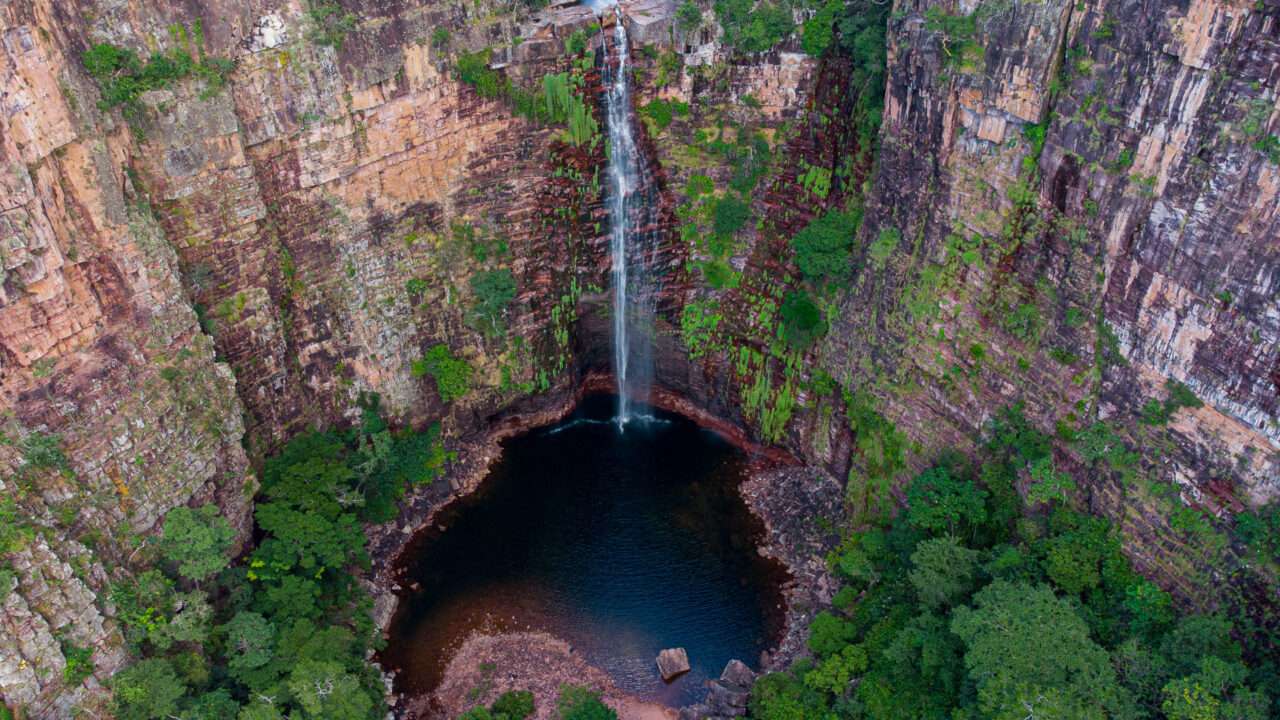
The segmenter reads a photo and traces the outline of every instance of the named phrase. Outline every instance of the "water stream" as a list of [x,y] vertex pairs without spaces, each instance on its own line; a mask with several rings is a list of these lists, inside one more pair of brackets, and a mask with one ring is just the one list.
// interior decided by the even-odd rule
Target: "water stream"
[[648,269],[655,234],[654,205],[647,168],[635,141],[630,89],[629,66],[630,52],[626,26],[620,8],[613,6],[616,22],[605,53],[612,52],[616,59],[604,61],[605,105],[608,141],[609,215],[613,294],[613,359],[618,398],[616,421],[620,429],[637,416],[631,406],[638,400],[643,403],[647,398],[652,374],[651,341],[653,311],[656,291]]

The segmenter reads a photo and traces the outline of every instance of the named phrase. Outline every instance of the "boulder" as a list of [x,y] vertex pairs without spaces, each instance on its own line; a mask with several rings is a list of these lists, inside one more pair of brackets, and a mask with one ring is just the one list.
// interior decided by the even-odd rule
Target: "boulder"
[[685,648],[671,648],[662,650],[657,657],[657,666],[664,680],[668,682],[674,678],[689,671],[690,666]]
[[755,673],[744,663],[736,659],[732,659],[726,665],[719,679],[727,684],[745,688],[750,688],[756,677]]

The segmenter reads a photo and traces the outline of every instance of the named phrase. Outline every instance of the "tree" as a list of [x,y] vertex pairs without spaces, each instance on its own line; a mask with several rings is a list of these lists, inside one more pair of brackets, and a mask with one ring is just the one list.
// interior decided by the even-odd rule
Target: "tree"
[[750,216],[750,208],[736,193],[728,193],[716,201],[713,212],[713,227],[715,234],[724,237],[729,237],[745,226]]
[[229,669],[235,674],[260,667],[270,661],[273,655],[275,632],[275,626],[259,613],[241,610],[223,628],[226,634],[226,653]]
[[810,625],[810,633],[807,643],[809,648],[821,658],[838,652],[856,638],[856,628],[849,622],[827,611],[819,612],[814,618]]
[[234,539],[234,532],[225,519],[220,516],[218,507],[213,504],[206,504],[195,510],[184,506],[172,509],[165,518],[160,546],[163,556],[177,564],[179,574],[188,579],[199,582],[229,566],[228,552]]
[[973,588],[981,553],[961,545],[952,535],[924,540],[919,543],[911,557],[913,568],[909,574],[909,579],[922,603],[932,608],[950,605],[964,598]]
[[240,712],[240,704],[234,700],[227,689],[218,689],[202,694],[190,703],[180,716],[181,720],[225,720],[236,717]]
[[780,308],[781,324],[783,338],[793,347],[800,350],[806,349],[826,332],[827,326],[820,310],[805,292],[790,291],[786,294]]
[[822,286],[832,279],[847,275],[851,270],[851,246],[861,220],[860,212],[831,211],[813,220],[791,239],[791,245],[796,255],[797,264],[806,281]]
[[677,26],[681,32],[688,33],[698,29],[702,23],[702,12],[699,6],[692,0],[685,0],[678,9],[676,15]]
[[141,661],[117,673],[111,682],[114,693],[115,713],[118,720],[154,720],[167,719],[177,712],[179,700],[185,695],[187,688],[178,677],[169,661],[161,658],[153,658]]
[[241,708],[236,720],[282,720],[283,716],[275,706],[264,700],[256,698],[247,705]]
[[986,493],[969,480],[955,478],[945,466],[937,466],[922,473],[913,480],[908,491],[908,506],[907,517],[911,525],[933,533],[944,533],[953,534],[964,528],[973,528],[983,523],[986,517],[985,505]]
[[326,720],[368,720],[374,707],[374,702],[355,676],[351,674],[338,662],[308,658],[299,662],[290,674],[287,687],[308,717]]
[[1055,596],[1049,587],[997,580],[974,595],[974,607],[960,607],[952,612],[951,630],[966,644],[965,665],[978,690],[979,703],[984,713],[997,718],[1024,718],[1034,708],[1033,717],[1104,718],[1122,703],[1122,694],[1106,651],[1090,639],[1087,625],[1067,602]]
[[503,335],[505,327],[505,318],[509,304],[514,300],[516,292],[515,278],[507,267],[495,270],[481,271],[472,276],[469,282],[474,299],[472,310],[472,318],[474,323],[488,339]]
[[412,372],[415,378],[429,374],[435,379],[437,389],[443,402],[449,403],[466,395],[469,390],[471,378],[474,371],[470,364],[464,360],[453,356],[447,345],[438,344],[429,349],[422,359],[413,363]]
[[503,720],[523,720],[534,713],[535,709],[533,693],[528,691],[508,691],[500,695],[491,706],[494,716]]
[[600,694],[583,687],[566,685],[561,687],[557,702],[557,709],[561,720],[617,720],[617,714],[600,700]]

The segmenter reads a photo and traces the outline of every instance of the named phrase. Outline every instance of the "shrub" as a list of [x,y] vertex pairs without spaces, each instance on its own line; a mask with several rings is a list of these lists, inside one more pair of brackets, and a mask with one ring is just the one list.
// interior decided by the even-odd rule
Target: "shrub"
[[676,22],[677,26],[681,32],[688,33],[698,29],[702,23],[702,12],[697,3],[692,0],[686,0],[679,7],[676,14]]
[[792,238],[791,245],[795,253],[798,267],[807,281],[821,285],[835,278],[847,275],[851,269],[851,246],[861,220],[860,212],[830,211],[812,221]]
[[954,534],[965,528],[975,528],[986,520],[985,500],[988,494],[967,479],[953,477],[950,471],[944,466],[937,466],[922,473],[913,480],[909,488],[907,517],[911,525],[936,534]]
[[1042,319],[1038,306],[1033,303],[1023,303],[1004,315],[1001,321],[1001,326],[1007,332],[1025,343],[1030,343],[1036,340],[1039,336],[1042,324]]
[[433,377],[442,400],[447,403],[452,402],[466,395],[469,389],[473,369],[469,363],[452,355],[447,345],[437,344],[428,350],[423,358],[413,363],[412,370],[413,377],[421,377],[428,374]]
[[565,40],[564,45],[566,54],[573,56],[578,55],[585,51],[587,46],[588,36],[585,30],[580,29],[575,31]]
[[62,643],[62,651],[66,662],[63,672],[63,679],[66,684],[73,687],[80,685],[94,672],[94,665],[92,661],[92,649],[79,646],[65,639]]
[[319,45],[331,47],[340,50],[347,35],[355,29],[358,19],[356,15],[345,10],[337,0],[307,0],[307,12],[312,24],[307,33],[307,39]]
[[504,717],[508,720],[521,720],[533,714],[535,709],[533,692],[525,691],[508,691],[498,697],[490,708],[495,716]]
[[739,196],[733,193],[727,193],[716,202],[713,212],[713,227],[716,234],[722,236],[731,236],[745,226],[750,216],[750,208]]
[[[184,46],[164,53],[153,53],[145,63],[131,49],[104,43],[93,45],[82,56],[81,61],[86,70],[99,86],[101,96],[99,107],[104,110],[122,106],[127,119],[133,120],[142,112],[139,97],[145,92],[164,88],[174,82],[194,75],[204,81],[205,88],[201,96],[207,98],[224,88],[235,65],[234,61],[225,58],[193,57],[186,30],[179,25],[176,34]],[[202,42],[202,31],[198,21],[193,29],[196,46]]]
[[716,16],[724,32],[725,44],[746,52],[761,52],[769,50],[791,32],[794,25],[789,6],[783,3],[776,3],[764,0],[758,3],[753,0],[716,0],[714,7]]
[[714,183],[711,178],[704,174],[695,173],[691,174],[686,184],[685,192],[691,199],[714,191]]
[[474,298],[471,314],[473,323],[487,337],[492,338],[502,336],[505,330],[505,320],[509,304],[514,300],[516,290],[514,277],[509,269],[504,268],[496,270],[478,272],[470,278],[470,285]]
[[802,350],[809,347],[826,332],[827,326],[820,309],[805,293],[792,291],[787,293],[780,308],[782,337],[793,347]]
[[1141,415],[1142,422],[1151,425],[1165,425],[1180,408],[1198,408],[1203,406],[1203,402],[1184,384],[1169,378],[1165,383],[1167,397],[1163,402],[1152,399],[1147,401],[1142,408]]
[[557,707],[561,720],[617,720],[617,714],[600,700],[600,694],[583,687],[565,685],[561,688],[557,701]]
[[670,101],[659,98],[652,101],[642,107],[641,111],[653,121],[658,131],[666,129],[676,116],[683,117],[687,116],[689,112],[689,104],[679,101]]
[[835,36],[833,31],[838,17],[845,11],[845,2],[841,0],[827,0],[810,19],[803,24],[801,34],[801,46],[804,52],[810,56],[817,57],[823,54],[831,44]]
[[890,226],[882,229],[876,239],[871,244],[868,252],[872,265],[878,269],[883,269],[889,258],[897,248],[901,239],[901,232],[895,227]]
[[235,533],[214,504],[206,504],[196,510],[186,507],[179,507],[170,511],[165,518],[160,546],[163,557],[177,564],[178,573],[183,577],[197,582],[206,579],[229,565],[228,553]]

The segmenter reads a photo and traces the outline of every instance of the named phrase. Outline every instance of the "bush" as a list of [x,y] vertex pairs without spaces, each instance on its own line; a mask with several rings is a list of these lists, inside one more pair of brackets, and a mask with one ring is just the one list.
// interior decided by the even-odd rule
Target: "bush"
[[528,691],[508,691],[498,697],[490,708],[494,715],[498,717],[503,717],[507,720],[523,720],[535,712],[534,695]]
[[875,241],[871,243],[868,254],[874,267],[883,270],[889,258],[897,248],[901,240],[901,232],[894,226],[882,228]]
[[586,688],[566,685],[562,687],[557,700],[557,708],[561,720],[617,720],[617,714],[600,700],[600,694]]
[[784,340],[793,347],[800,350],[806,349],[826,333],[827,326],[820,309],[805,293],[792,291],[786,294],[780,309],[782,335]]
[[797,264],[806,281],[818,285],[824,285],[832,279],[846,277],[851,271],[851,246],[861,220],[860,212],[830,211],[812,221],[792,238],[791,245],[795,253]]
[[746,52],[766,52],[792,32],[794,25],[789,5],[762,0],[758,3],[753,0],[716,0],[714,7],[716,16],[724,32],[724,42],[730,46]]
[[686,0],[679,7],[676,14],[676,22],[677,26],[681,32],[688,33],[698,29],[702,23],[702,12],[697,3],[692,0]]
[[725,237],[731,236],[744,227],[749,219],[750,215],[750,208],[739,196],[733,193],[727,193],[716,202],[713,212],[713,229],[716,234]]
[[516,289],[514,276],[508,268],[478,272],[470,278],[470,285],[474,300],[471,312],[472,323],[488,338],[501,337],[505,332],[505,323],[508,307],[515,297]]
[[[193,57],[185,28],[179,27],[175,33],[183,42],[184,47],[171,50],[165,53],[153,53],[144,64],[133,50],[104,43],[94,45],[82,55],[81,61],[86,70],[99,86],[101,97],[99,105],[103,111],[122,106],[127,119],[134,119],[141,111],[139,97],[145,92],[164,88],[174,82],[194,75],[204,81],[205,88],[201,96],[207,98],[220,91],[226,84],[235,67],[234,61],[225,58]],[[202,31],[198,21],[193,29],[196,46],[202,42]]]
[[423,358],[413,363],[412,370],[413,377],[421,377],[428,374],[433,377],[442,400],[447,403],[452,402],[466,395],[469,390],[473,369],[465,360],[454,357],[446,344],[437,344],[428,350]]
[[185,507],[172,509],[165,518],[160,546],[162,554],[165,558],[177,564],[178,572],[182,577],[199,582],[224,569],[229,563],[228,553],[235,533],[214,504],[206,504],[195,510]]

